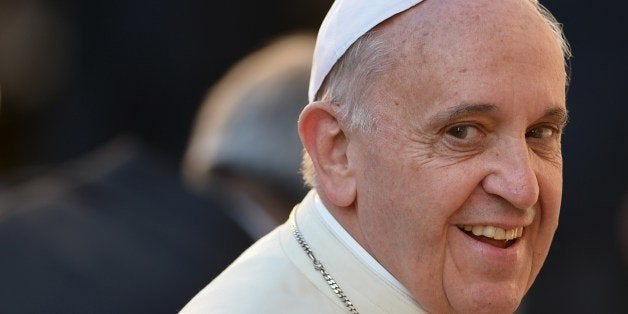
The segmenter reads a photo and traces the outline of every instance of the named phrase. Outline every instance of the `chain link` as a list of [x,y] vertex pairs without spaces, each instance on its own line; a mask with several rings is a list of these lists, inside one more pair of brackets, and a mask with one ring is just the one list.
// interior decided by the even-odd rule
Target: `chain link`
[[351,313],[355,314],[359,314],[359,313],[353,304],[336,282],[331,275],[327,272],[322,264],[315,256],[308,243],[307,243],[298,229],[294,220],[291,223],[292,230],[295,237],[298,243],[304,250],[308,257],[312,262],[315,270],[320,272],[323,278],[327,283],[337,297],[340,298],[349,311]]

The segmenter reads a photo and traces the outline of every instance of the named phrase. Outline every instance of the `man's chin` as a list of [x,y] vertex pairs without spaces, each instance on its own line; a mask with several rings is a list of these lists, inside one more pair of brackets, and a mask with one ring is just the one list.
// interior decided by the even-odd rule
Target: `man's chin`
[[446,292],[447,297],[454,312],[463,313],[513,313],[518,308],[525,293],[525,289],[513,282],[500,282],[498,283],[479,283],[468,286],[462,285]]
[[415,298],[428,313],[514,313],[519,306],[527,290],[526,286],[517,281],[502,281],[498,282],[477,280],[473,282],[453,281],[447,281],[447,278],[442,278],[445,280],[444,285],[439,292],[434,289],[428,290],[423,289],[416,291]]
[[515,239],[509,245],[501,246],[469,235],[458,227],[449,229],[448,248],[443,273],[443,284],[446,299],[455,312],[492,313],[512,313],[517,309],[532,280],[532,264],[528,242],[530,238],[525,236]]

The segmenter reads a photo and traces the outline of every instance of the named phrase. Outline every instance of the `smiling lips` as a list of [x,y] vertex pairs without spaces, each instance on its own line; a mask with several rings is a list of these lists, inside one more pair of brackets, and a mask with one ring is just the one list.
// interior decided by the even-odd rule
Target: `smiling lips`
[[476,240],[487,243],[497,247],[504,248],[509,247],[514,241],[510,240],[515,240],[521,237],[523,232],[523,227],[519,227],[507,230],[499,227],[478,225],[460,225],[459,228]]

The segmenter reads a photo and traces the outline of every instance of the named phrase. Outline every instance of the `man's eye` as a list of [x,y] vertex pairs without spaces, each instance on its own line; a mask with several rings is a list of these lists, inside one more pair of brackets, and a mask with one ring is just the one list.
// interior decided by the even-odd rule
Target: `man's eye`
[[469,140],[474,138],[478,136],[480,131],[479,131],[477,127],[469,125],[458,125],[460,126],[455,126],[447,130],[446,133],[458,139],[465,140]]
[[546,139],[552,137],[555,133],[556,132],[553,128],[545,126],[540,126],[532,129],[527,132],[526,133],[526,137],[528,137],[540,139]]

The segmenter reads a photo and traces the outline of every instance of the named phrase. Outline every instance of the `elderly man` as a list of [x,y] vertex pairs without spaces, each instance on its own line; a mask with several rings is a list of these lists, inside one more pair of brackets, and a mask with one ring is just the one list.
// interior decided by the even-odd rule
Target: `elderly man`
[[183,312],[234,313],[375,313],[514,312],[537,275],[547,255],[558,221],[562,189],[561,131],[566,122],[565,91],[567,80],[565,61],[571,55],[558,23],[534,0],[472,0],[381,1],[339,0],[334,3],[318,34],[310,85],[310,104],[303,109],[299,121],[299,133],[307,153],[304,164],[305,178],[314,189],[293,211],[288,221],[254,245],[188,304]]

